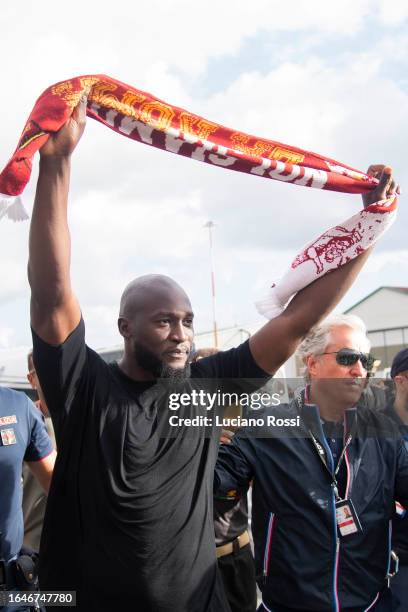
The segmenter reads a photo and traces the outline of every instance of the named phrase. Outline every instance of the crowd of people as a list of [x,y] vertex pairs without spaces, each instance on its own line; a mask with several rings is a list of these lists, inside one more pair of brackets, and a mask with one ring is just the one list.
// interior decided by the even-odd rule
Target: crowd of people
[[[145,612],[247,612],[256,610],[258,584],[261,612],[386,612],[408,610],[405,579],[407,524],[397,517],[408,503],[408,454],[405,445],[408,408],[408,351],[396,356],[391,373],[395,384],[395,401],[374,408],[369,394],[372,363],[364,323],[352,316],[326,318],[351,285],[370,253],[370,249],[301,290],[283,311],[237,348],[204,355],[194,352],[193,311],[187,294],[175,281],[163,275],[146,275],[130,282],[122,294],[117,325],[125,346],[121,361],[109,365],[85,343],[85,325],[70,280],[70,239],[67,215],[71,156],[84,130],[86,100],[82,100],[64,127],[47,141],[40,151],[40,167],[30,232],[28,273],[31,290],[32,353],[29,357],[29,380],[40,396],[37,408],[23,395],[0,387],[0,479],[3,488],[0,503],[0,587],[5,593],[40,588],[42,592],[75,591],[77,609],[87,612],[126,610]],[[208,417],[208,406],[182,402],[178,427],[169,426],[168,397],[177,390],[179,396],[222,389],[231,395],[265,390],[273,374],[298,349],[307,370],[304,388],[287,404],[274,405],[257,413],[257,425],[223,433],[221,446],[218,419]],[[376,166],[371,171],[379,180],[378,186],[363,198],[365,206],[394,194],[399,189],[388,168]],[[25,499],[20,485],[24,461],[47,494],[33,498],[29,477],[25,474]],[[30,536],[30,515],[46,506],[40,546],[38,520]],[[225,406],[217,405],[213,414],[220,414]],[[56,436],[50,439],[50,418]],[[252,502],[250,511],[246,497],[250,490]],[[232,401],[227,410],[240,410]],[[31,610],[29,605],[21,605],[20,612]],[[252,556],[250,518],[254,552]]]

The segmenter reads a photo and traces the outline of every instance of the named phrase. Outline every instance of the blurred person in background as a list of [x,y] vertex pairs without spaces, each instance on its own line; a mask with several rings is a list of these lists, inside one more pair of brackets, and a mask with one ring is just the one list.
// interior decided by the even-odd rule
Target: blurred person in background
[[[399,559],[399,571],[391,581],[390,585],[393,598],[393,612],[408,612],[408,515],[406,510],[398,503],[396,505],[396,516],[393,521],[392,536],[392,547]],[[393,360],[391,370],[391,377],[395,386],[395,396],[392,402],[389,403],[385,409],[386,414],[395,422],[400,431],[405,443],[406,448],[408,448],[408,348],[400,351]]]
[[[39,411],[25,394],[0,386],[0,587],[0,591],[25,591],[36,590],[38,583],[36,573],[36,555],[23,547],[23,529],[22,494],[21,477],[24,460],[45,492],[49,490],[56,455]],[[17,612],[31,610],[30,606],[2,607],[3,612],[10,610]]]
[[[214,495],[214,527],[216,547],[217,564],[221,575],[225,592],[232,612],[255,612],[257,605],[256,583],[254,557],[251,549],[248,519],[248,491],[239,493],[235,490],[230,490],[224,495]],[[194,351],[192,358],[193,362],[220,352],[215,348],[203,348]],[[242,416],[242,406],[234,405],[226,408],[223,415],[227,419]],[[222,430],[220,442],[224,444],[229,444],[235,432],[232,428]]]
[[[36,551],[39,551],[43,522],[47,500],[47,495],[34,476],[28,465],[24,461],[23,470],[23,499],[22,504],[24,524],[24,545]],[[37,392],[38,398],[35,404],[40,413],[54,447],[55,449],[55,437],[52,422],[33,362],[32,350],[27,355],[28,367],[28,371],[27,378],[32,388]]]

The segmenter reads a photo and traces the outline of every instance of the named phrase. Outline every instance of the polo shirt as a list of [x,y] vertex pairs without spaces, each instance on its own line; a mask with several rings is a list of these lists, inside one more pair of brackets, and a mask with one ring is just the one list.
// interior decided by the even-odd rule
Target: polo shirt
[[0,386],[0,534],[0,557],[7,561],[13,558],[20,551],[23,541],[22,487],[21,480],[23,461],[32,462],[41,460],[48,456],[54,449],[45,427],[41,414],[25,394]]

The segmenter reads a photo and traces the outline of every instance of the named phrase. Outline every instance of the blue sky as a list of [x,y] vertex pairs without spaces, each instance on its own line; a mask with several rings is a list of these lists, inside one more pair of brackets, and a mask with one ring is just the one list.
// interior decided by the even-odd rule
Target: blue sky
[[[23,6],[5,0],[1,3],[4,27],[0,42],[3,85],[0,106],[1,133],[0,166],[10,157],[27,116],[40,92],[54,82],[79,74],[105,73],[213,120],[244,131],[313,150],[365,170],[372,161],[392,164],[403,188],[408,189],[408,172],[405,164],[408,120],[408,30],[408,4],[400,0],[344,0],[340,3],[299,0],[288,4],[275,0],[260,0],[254,5],[242,0],[206,1],[194,6],[187,0],[124,1],[117,7],[105,1],[71,2],[64,15],[48,0]],[[236,324],[246,327],[260,322],[252,301],[280,275],[302,245],[321,231],[356,212],[360,205],[358,197],[310,190],[238,174],[183,159],[124,139],[90,120],[74,158],[70,200],[70,220],[73,243],[72,278],[86,320],[88,343],[95,348],[121,342],[116,330],[117,305],[122,288],[132,277],[148,272],[164,272],[176,278],[190,293],[196,312],[197,332],[211,328],[211,312],[208,243],[203,225],[210,219],[217,223],[214,231],[218,322],[221,327]],[[2,282],[0,286],[0,363],[9,375],[24,373],[23,356],[30,342],[26,272],[28,223],[15,225],[3,219],[0,223]],[[400,218],[382,242],[340,308],[347,308],[380,285],[408,285],[408,250],[406,242],[407,215],[404,196],[400,197]],[[25,195],[26,207],[31,210],[36,178],[36,169]]]

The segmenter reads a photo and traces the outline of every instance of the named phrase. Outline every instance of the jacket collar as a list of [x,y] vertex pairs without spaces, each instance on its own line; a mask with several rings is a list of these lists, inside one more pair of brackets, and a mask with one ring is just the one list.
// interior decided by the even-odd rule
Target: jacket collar
[[[322,422],[318,406],[307,401],[307,398],[310,397],[309,389],[306,387],[301,390],[299,394],[295,399],[296,404],[306,428],[311,430],[314,435],[321,439],[324,436],[322,428]],[[344,435],[347,436],[355,427],[357,420],[357,409],[354,407],[345,409],[343,425],[344,423]]]

